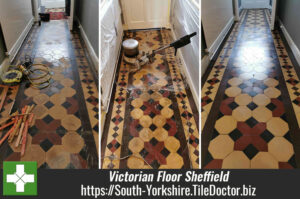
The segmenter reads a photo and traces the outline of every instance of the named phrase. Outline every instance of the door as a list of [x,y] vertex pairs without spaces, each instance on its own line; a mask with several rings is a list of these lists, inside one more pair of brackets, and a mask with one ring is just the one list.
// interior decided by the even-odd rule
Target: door
[[65,0],[41,0],[42,7],[43,6],[45,6],[45,8],[60,8],[65,7]]
[[257,8],[270,8],[270,0],[242,0],[242,7],[246,9]]
[[125,22],[128,27],[128,29],[143,29],[152,28],[169,27],[169,16],[170,0],[123,0],[121,1],[122,5],[122,8],[125,19]]

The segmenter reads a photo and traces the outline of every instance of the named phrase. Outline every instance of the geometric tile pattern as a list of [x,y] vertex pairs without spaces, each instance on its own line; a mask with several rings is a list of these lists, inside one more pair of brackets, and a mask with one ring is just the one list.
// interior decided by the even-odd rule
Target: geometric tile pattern
[[99,119],[98,121],[99,113],[99,94],[97,86],[98,82],[95,82],[95,81],[92,74],[89,63],[85,55],[85,53],[79,34],[72,34],[72,41],[75,53],[80,78],[87,109],[88,109],[89,119],[92,128],[94,140],[96,144],[97,148],[97,152],[99,152]]
[[[212,137],[208,146],[208,152],[204,161],[203,168],[292,168],[296,167],[294,150],[290,134],[290,121],[287,116],[287,111],[284,105],[282,92],[285,90],[279,83],[280,74],[278,70],[280,67],[275,51],[272,37],[264,10],[247,10],[245,14],[245,18],[240,21],[242,25],[238,31],[238,38],[231,54],[229,58],[231,61],[224,74],[224,80],[226,83],[223,97],[220,107],[216,108],[219,113],[212,131]],[[298,79],[293,76],[286,80],[287,84],[297,84]],[[278,54],[280,60],[280,56],[285,57],[285,54]],[[278,50],[278,44],[275,44]]]
[[[28,131],[26,151],[23,157],[20,156],[20,148],[14,148],[14,142],[2,148],[1,159],[8,161],[37,161],[39,168],[63,169],[72,168],[81,169],[86,168],[95,167],[95,163],[91,164],[88,160],[93,159],[96,163],[98,158],[96,154],[90,154],[87,145],[96,147],[96,143],[98,143],[98,134],[94,133],[97,137],[92,140],[87,142],[84,137],[87,132],[83,128],[82,121],[85,120],[79,110],[79,106],[86,106],[89,102],[88,98],[94,95],[92,93],[83,97],[87,100],[81,102],[78,90],[82,88],[76,88],[75,67],[82,67],[78,62],[75,66],[72,61],[76,59],[84,60],[84,54],[77,54],[73,55],[71,51],[76,52],[83,50],[79,45],[73,47],[68,36],[70,34],[65,20],[51,21],[47,23],[43,23],[41,27],[35,25],[27,40],[24,43],[18,57],[18,62],[23,61],[25,55],[31,55],[34,59],[34,63],[42,63],[48,66],[51,70],[52,76],[51,85],[43,89],[37,89],[26,86],[24,82],[16,92],[18,97],[13,100],[15,100],[14,111],[26,105],[36,104],[34,111],[35,117],[34,122]],[[89,65],[84,65],[85,69],[79,70],[81,77],[85,77],[86,73],[86,81],[90,81],[91,71],[85,68]],[[82,82],[76,82],[86,89],[86,83],[82,78]],[[90,86],[96,89],[96,83],[92,81]],[[92,116],[96,115],[95,111],[89,110],[93,114]],[[91,101],[97,102],[97,98]],[[94,103],[93,108],[98,107]],[[6,111],[6,105],[3,110]]]
[[229,59],[231,53],[238,35],[238,31],[240,27],[242,24],[243,18],[245,17],[245,13],[246,12],[242,11],[241,16],[241,20],[235,24],[230,34],[225,43],[223,48],[220,53],[207,79],[202,88],[201,93],[201,127],[202,131],[206,122],[208,115],[209,114],[215,98],[222,79],[225,71],[227,67]]
[[[188,96],[183,85],[183,80],[180,74],[179,65],[174,56],[170,56],[174,51],[166,51],[156,55],[153,63],[143,66],[142,69],[134,73],[130,72],[132,66],[128,65],[122,59],[118,74],[111,116],[109,119],[109,125],[103,135],[107,137],[107,142],[101,144],[106,146],[103,152],[103,163],[102,168],[120,168],[143,169],[153,168],[157,169],[178,168],[199,168],[198,159],[198,150],[199,138],[198,131],[189,100],[191,100],[192,96]],[[125,32],[126,38],[134,38],[139,40],[139,50],[147,53],[151,49],[157,49],[170,41],[170,30],[149,30],[145,31],[131,31]],[[192,151],[193,155],[189,156],[189,148],[193,147]],[[117,158],[109,158],[112,155]],[[189,147],[186,147],[189,140]]]

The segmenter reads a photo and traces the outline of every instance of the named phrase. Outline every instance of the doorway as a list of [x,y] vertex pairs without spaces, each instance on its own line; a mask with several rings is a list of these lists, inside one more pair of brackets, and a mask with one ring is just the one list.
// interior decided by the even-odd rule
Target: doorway
[[40,0],[34,0],[33,3],[33,7],[35,11],[35,13],[49,13],[50,15],[50,20],[67,20],[69,28],[69,30],[73,30],[74,16],[74,14],[75,0],[44,0],[38,1]]
[[67,0],[41,0],[41,5],[45,13],[49,13],[50,15],[50,20],[58,20],[65,19],[67,18],[66,5]]
[[265,9],[265,10],[268,14],[270,17],[270,23],[269,23],[271,31],[272,30],[274,30],[276,11],[277,4],[277,0],[234,0],[234,4],[235,16],[236,21],[240,20],[239,14],[240,15],[242,9]]

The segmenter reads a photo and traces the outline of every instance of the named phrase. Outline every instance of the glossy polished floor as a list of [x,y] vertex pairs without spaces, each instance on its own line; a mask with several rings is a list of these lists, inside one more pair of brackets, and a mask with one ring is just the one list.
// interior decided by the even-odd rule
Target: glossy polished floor
[[28,36],[19,53],[17,59],[18,64],[23,61],[25,55],[29,55],[33,57],[35,63],[42,63],[48,65],[53,74],[51,86],[41,90],[28,87],[24,82],[19,86],[11,87],[3,109],[1,113],[1,117],[6,117],[11,109],[14,111],[26,105],[35,104],[35,121],[29,131],[25,154],[22,158],[20,154],[20,148],[15,148],[14,143],[10,144],[6,143],[2,144],[0,150],[0,155],[1,165],[3,161],[37,161],[39,168],[56,169],[63,169],[98,168],[98,94],[97,81],[94,80],[88,59],[77,32],[70,34],[66,20],[55,20],[48,22],[42,23],[42,26],[35,25]]
[[[125,63],[121,57],[117,74],[116,85],[114,89],[110,107],[107,117],[102,138],[102,168],[118,169],[119,168],[145,169],[152,168],[156,169],[179,168],[199,168],[199,138],[198,121],[198,114],[192,96],[186,83],[184,82],[180,72],[180,60],[175,58],[173,49],[168,49],[161,53],[156,55],[154,63],[145,66],[137,72],[132,72],[131,66]],[[126,32],[126,38],[135,38],[140,42],[139,50],[146,52],[156,49],[171,42],[172,41],[171,30],[150,30],[144,31]]]
[[243,10],[240,22],[235,24],[208,76],[202,88],[202,167],[207,168],[293,168],[299,167],[299,137],[300,107],[299,78],[279,33],[277,31],[271,32],[269,26],[269,12],[263,9]]

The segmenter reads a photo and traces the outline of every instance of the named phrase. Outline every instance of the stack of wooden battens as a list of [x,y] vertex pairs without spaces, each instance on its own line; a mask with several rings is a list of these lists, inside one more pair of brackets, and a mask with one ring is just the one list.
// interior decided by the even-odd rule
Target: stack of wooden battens
[[11,126],[12,126],[9,130],[2,138],[0,141],[0,147],[6,139],[7,139],[10,144],[15,140],[15,147],[19,147],[21,144],[21,156],[24,156],[26,148],[27,136],[28,130],[33,121],[34,115],[32,112],[34,108],[35,104],[30,106],[26,105],[26,106],[22,108],[21,113],[18,112],[20,111],[17,111],[11,115],[6,119],[0,123],[1,124],[0,131],[1,131]]

